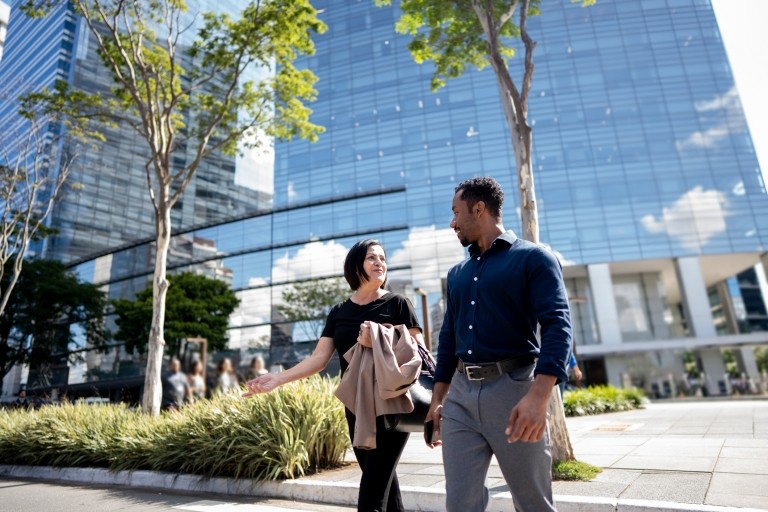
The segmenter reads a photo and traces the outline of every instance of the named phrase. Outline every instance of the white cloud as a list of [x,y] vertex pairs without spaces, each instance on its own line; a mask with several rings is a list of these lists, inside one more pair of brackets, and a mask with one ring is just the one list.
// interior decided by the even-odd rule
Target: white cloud
[[578,264],[575,260],[570,260],[564,256],[561,252],[555,250],[549,245],[545,243],[539,243],[550,251],[556,256],[560,263],[564,267]]
[[276,260],[272,270],[273,283],[293,280],[326,276],[341,273],[343,269],[343,263],[349,248],[334,241],[326,242],[309,242],[303,246],[292,256],[286,254]]
[[440,293],[442,289],[441,284],[441,278],[445,277],[450,268],[466,258],[465,250],[458,240],[454,231],[450,228],[438,229],[433,226],[415,227],[410,229],[407,239],[402,242],[402,246],[393,251],[390,248],[389,261],[390,266],[410,265],[412,269],[413,282],[414,286],[420,287],[429,293]]
[[725,196],[722,192],[715,190],[704,190],[700,185],[682,195],[671,207],[663,208],[662,214],[659,219],[650,214],[646,215],[641,219],[641,223],[648,232],[654,234],[666,233],[670,237],[676,239],[681,246],[698,251],[714,236],[726,231],[727,201]]
[[240,149],[242,153],[236,157],[236,168],[234,180],[235,184],[272,195],[274,191],[274,173],[275,153],[272,138],[267,136],[263,131],[254,129],[247,133],[244,137],[244,142],[257,145],[257,147],[248,148],[241,144]]
[[738,133],[746,130],[746,123],[740,105],[739,97],[736,87],[734,86],[724,94],[705,101],[696,102],[694,106],[697,112],[713,112],[722,111],[722,122],[703,131],[696,131],[690,134],[685,140],[676,142],[676,146],[679,152],[690,148],[710,148],[716,146],[718,142],[726,137],[731,133]]

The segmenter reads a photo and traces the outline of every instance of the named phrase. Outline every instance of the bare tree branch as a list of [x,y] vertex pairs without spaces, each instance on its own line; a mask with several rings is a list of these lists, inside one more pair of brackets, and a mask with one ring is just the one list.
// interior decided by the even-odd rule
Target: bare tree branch
[[520,96],[520,105],[522,109],[522,114],[523,118],[527,118],[528,98],[532,83],[532,79],[534,71],[533,52],[536,46],[536,42],[530,37],[527,28],[528,11],[530,0],[522,0],[520,12],[520,24],[521,38],[524,42],[525,48],[524,75],[522,85],[522,92]]

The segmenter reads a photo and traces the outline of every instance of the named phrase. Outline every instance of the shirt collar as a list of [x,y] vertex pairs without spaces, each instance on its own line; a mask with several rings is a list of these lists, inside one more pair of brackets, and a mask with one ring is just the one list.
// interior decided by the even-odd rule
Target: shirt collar
[[[500,235],[492,244],[493,247],[498,242],[502,242],[510,246],[515,242],[518,238],[512,230],[508,230]],[[471,257],[479,253],[479,249],[478,249],[476,244],[469,245],[469,253]]]

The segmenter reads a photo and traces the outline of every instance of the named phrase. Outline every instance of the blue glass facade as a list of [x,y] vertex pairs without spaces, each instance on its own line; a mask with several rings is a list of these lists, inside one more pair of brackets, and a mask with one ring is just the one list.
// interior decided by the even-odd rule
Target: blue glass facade
[[[538,43],[535,54],[536,70],[529,106],[542,241],[558,252],[565,264],[579,345],[596,346],[609,342],[609,331],[602,327],[591,266],[606,264],[628,269],[606,285],[612,290],[617,337],[628,343],[692,336],[684,318],[681,294],[664,284],[675,272],[672,260],[689,256],[725,258],[732,254],[760,255],[768,245],[768,199],[712,8],[708,0],[621,0],[584,9],[567,1],[544,1],[542,17],[530,19],[530,31]],[[183,203],[194,202],[193,213],[206,208],[216,211],[211,215],[180,214],[182,232],[174,238],[171,267],[209,273],[230,282],[243,302],[230,323],[232,349],[267,351],[279,331],[291,337],[292,330],[275,311],[286,285],[304,279],[341,275],[343,258],[353,242],[364,237],[380,238],[389,252],[391,284],[415,299],[414,286],[427,291],[434,327],[439,327],[444,275],[465,253],[448,226],[452,193],[458,182],[475,175],[493,175],[506,189],[505,227],[520,231],[512,150],[492,70],[470,71],[435,93],[430,90],[431,66],[415,64],[406,46],[410,38],[394,33],[398,8],[375,8],[372,2],[318,0],[314,3],[329,31],[316,39],[316,54],[299,62],[319,76],[313,121],[328,129],[315,144],[302,141],[275,144],[274,178],[262,188],[275,194],[268,212],[255,196],[242,195],[231,209],[214,206],[226,204],[190,189]],[[86,245],[71,254],[82,277],[105,285],[112,297],[129,296],[145,286],[151,271],[147,230],[132,229],[135,246],[114,250],[131,239],[128,235],[100,240],[89,258]],[[116,209],[126,185],[116,183],[101,207],[91,202],[105,187],[96,173],[73,210],[61,209],[61,225],[110,214],[116,219],[144,218],[138,193]],[[66,254],[76,231],[95,238],[95,220],[63,231],[56,244]],[[199,171],[196,183],[231,184],[218,162]],[[110,165],[116,154],[110,150],[99,157],[102,166]],[[143,189],[131,182],[128,195]]]
[[[71,263],[92,258],[96,254],[111,251],[152,237],[154,233],[154,216],[148,193],[144,166],[148,158],[146,143],[131,127],[124,124],[103,129],[106,142],[80,148],[69,181],[81,186],[66,193],[50,217],[49,224],[59,230],[59,235],[45,240],[43,256]],[[97,54],[97,46],[85,22],[77,17],[66,2],[42,19],[30,19],[18,10],[19,0],[12,3],[10,28],[5,46],[6,54],[0,68],[0,87],[7,91],[0,106],[0,126],[6,135],[19,123],[14,95],[52,85],[58,80],[67,81],[74,89],[108,94],[113,82]],[[254,151],[247,150],[238,158],[215,153],[203,161],[196,176],[189,185],[184,198],[176,204],[172,212],[174,226],[180,228],[216,223],[249,213],[269,209],[272,199],[271,164],[266,171]],[[236,13],[240,7],[239,2],[230,0],[215,3],[206,1],[189,2],[189,11],[180,24],[202,23],[197,10],[217,9]],[[183,167],[193,158],[196,147],[184,144],[185,149],[175,153],[173,166]],[[191,43],[195,31],[190,29],[180,34],[180,49]],[[266,172],[268,180],[258,180]]]

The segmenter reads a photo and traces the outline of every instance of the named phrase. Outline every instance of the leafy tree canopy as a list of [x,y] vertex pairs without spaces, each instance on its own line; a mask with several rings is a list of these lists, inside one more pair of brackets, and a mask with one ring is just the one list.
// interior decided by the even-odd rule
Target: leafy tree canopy
[[[240,302],[227,283],[202,275],[186,272],[168,277],[170,285],[167,293],[165,335],[171,353],[178,353],[185,338],[202,337],[208,339],[208,350],[220,350],[225,348],[228,340],[227,333],[229,318]],[[135,300],[118,299],[112,302],[117,318],[116,323],[119,328],[114,339],[125,342],[126,351],[144,353],[147,348],[152,316],[152,290],[151,286],[138,293]]]
[[[113,0],[68,0],[73,10],[86,21],[96,39],[100,58],[113,76],[114,85],[107,94],[76,91],[60,80],[53,88],[25,95],[22,102],[24,113],[40,109],[65,115],[68,119],[87,119],[127,123],[148,141],[154,157],[188,146],[198,148],[198,157],[220,148],[228,154],[235,154],[239,140],[246,146],[260,146],[262,138],[253,136],[241,137],[254,128],[281,139],[289,139],[295,136],[315,140],[323,129],[309,121],[310,110],[303,102],[315,100],[315,76],[309,69],[297,69],[292,62],[298,55],[315,53],[310,33],[323,33],[326,29],[308,0],[273,0],[244,3],[238,18],[219,12],[188,13],[187,3],[181,0],[156,0],[130,3]],[[28,16],[43,17],[62,4],[63,0],[24,0],[19,7]],[[193,24],[196,29],[195,37],[190,45],[179,42]]]
[[[436,67],[431,83],[433,90],[444,86],[448,79],[459,77],[471,66],[481,70],[489,64],[489,45],[475,7],[486,13],[492,20],[497,30],[500,54],[506,59],[515,55],[514,40],[521,36],[520,26],[514,22],[515,11],[526,3],[519,0],[401,0],[400,5],[403,14],[395,26],[398,32],[411,35],[412,39],[408,46],[416,62],[432,61]],[[541,15],[541,0],[529,0],[527,16]],[[391,5],[391,0],[375,0],[376,5],[383,6]],[[596,0],[570,0],[574,2],[581,2],[583,6],[594,4]]]
[[[49,361],[51,357],[77,359],[77,349],[83,349],[84,340],[92,347],[103,347],[109,338],[105,330],[103,318],[106,303],[105,294],[92,284],[82,282],[60,262],[48,260],[31,260],[25,262],[9,301],[0,319],[0,380],[16,364],[29,364],[34,367]],[[11,272],[5,272],[3,280],[10,279]],[[77,337],[80,333],[85,333],[85,340]],[[73,324],[78,324],[82,329],[73,329]]]
[[287,321],[298,323],[305,335],[314,339],[319,339],[323,326],[321,320],[327,316],[333,306],[347,299],[349,293],[349,287],[343,279],[339,278],[329,279],[313,279],[308,281],[295,283],[286,288],[282,293],[283,304],[276,305],[277,311],[282,314]]

